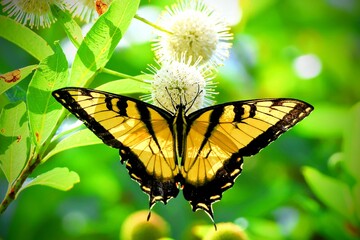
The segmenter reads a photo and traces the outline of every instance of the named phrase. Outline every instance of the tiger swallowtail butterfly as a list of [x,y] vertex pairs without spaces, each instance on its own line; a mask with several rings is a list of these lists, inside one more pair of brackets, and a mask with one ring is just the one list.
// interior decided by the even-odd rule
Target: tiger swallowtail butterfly
[[311,105],[299,100],[282,98],[276,99],[264,99],[230,102],[204,108],[188,114],[186,106],[180,104],[176,106],[174,113],[136,99],[101,91],[82,88],[63,88],[53,92],[53,96],[65,107],[80,120],[106,144],[119,150],[121,162],[126,164],[130,177],[139,183],[141,188],[150,198],[150,211],[156,202],[160,201],[165,204],[172,198],[176,197],[182,188],[185,199],[191,204],[193,212],[199,209],[204,210],[214,223],[212,204],[220,200],[224,191],[232,187],[236,178],[242,172],[243,157],[254,155],[311,113],[313,109]]

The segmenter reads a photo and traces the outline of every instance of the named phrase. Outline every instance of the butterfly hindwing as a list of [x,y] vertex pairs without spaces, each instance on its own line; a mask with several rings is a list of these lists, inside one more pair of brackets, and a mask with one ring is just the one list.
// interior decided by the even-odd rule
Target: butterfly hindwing
[[186,143],[187,151],[186,157],[182,164],[181,172],[185,180],[183,190],[184,196],[190,203],[194,211],[198,209],[203,209],[212,217],[212,203],[221,199],[222,193],[233,185],[236,178],[242,171],[243,156],[247,156],[254,155],[274,140],[309,114],[313,108],[308,104],[298,100],[288,99],[265,99],[261,100],[242,101],[223,104],[202,109],[193,113],[188,116],[188,131]]
[[179,172],[179,168],[175,163],[173,149],[173,138],[169,123],[171,116],[166,112],[153,106],[135,99],[100,91],[81,88],[66,88],[53,91],[53,96],[72,113],[78,118],[106,144],[119,149],[122,162],[126,161],[126,166],[131,177],[139,183],[142,190],[150,196],[150,208],[154,205],[156,201],[161,201],[165,203],[171,198],[177,196],[179,189],[177,188],[175,179]]

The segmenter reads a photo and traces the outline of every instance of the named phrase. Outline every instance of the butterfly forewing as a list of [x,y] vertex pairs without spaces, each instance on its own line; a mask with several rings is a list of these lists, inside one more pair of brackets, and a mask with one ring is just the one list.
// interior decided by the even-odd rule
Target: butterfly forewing
[[198,209],[204,209],[212,218],[212,211],[211,206],[213,202],[221,199],[222,192],[231,187],[234,183],[235,178],[240,174],[242,170],[243,156],[249,156],[255,154],[290,128],[309,114],[313,108],[308,104],[301,101],[290,99],[266,99],[262,100],[242,101],[223,104],[202,109],[189,115],[188,118],[188,134],[186,139],[187,153],[186,158],[183,160],[181,172],[185,180],[184,187],[184,196],[191,204],[194,211]]
[[126,165],[131,177],[140,183],[141,189],[150,196],[150,207],[157,201],[162,201],[165,203],[171,198],[176,196],[179,190],[176,186],[175,177],[179,172],[178,166],[175,164],[173,148],[173,138],[169,123],[171,115],[156,107],[134,99],[105,92],[80,88],[65,88],[53,92],[53,96],[71,112],[77,117],[85,123],[87,127],[95,133],[105,143],[113,147],[118,148],[123,162],[127,161]]

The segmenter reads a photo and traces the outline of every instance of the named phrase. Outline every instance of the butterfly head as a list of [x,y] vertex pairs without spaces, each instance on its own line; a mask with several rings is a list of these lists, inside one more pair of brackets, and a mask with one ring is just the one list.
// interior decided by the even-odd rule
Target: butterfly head
[[171,113],[175,113],[181,110],[186,113],[191,112],[198,110],[199,106],[198,102],[202,102],[201,99],[203,91],[200,87],[201,86],[197,85],[197,89],[195,93],[191,88],[191,90],[187,89],[179,89],[181,88],[174,89],[170,89],[167,87],[165,87],[166,92],[167,96],[163,96],[165,97],[161,99],[156,99],[156,101],[162,108]]

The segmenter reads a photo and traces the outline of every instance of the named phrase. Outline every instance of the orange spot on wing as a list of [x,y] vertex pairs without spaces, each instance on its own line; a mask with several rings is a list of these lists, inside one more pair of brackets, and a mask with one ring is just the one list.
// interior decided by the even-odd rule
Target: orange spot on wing
[[0,75],[0,79],[4,80],[6,83],[10,83],[18,81],[21,77],[21,72],[18,68],[17,70],[15,70],[11,72],[9,72],[5,74]]
[[20,142],[21,140],[21,135],[17,136],[17,142]]
[[37,140],[35,141],[40,142],[40,137],[38,132],[35,133],[36,139]]

